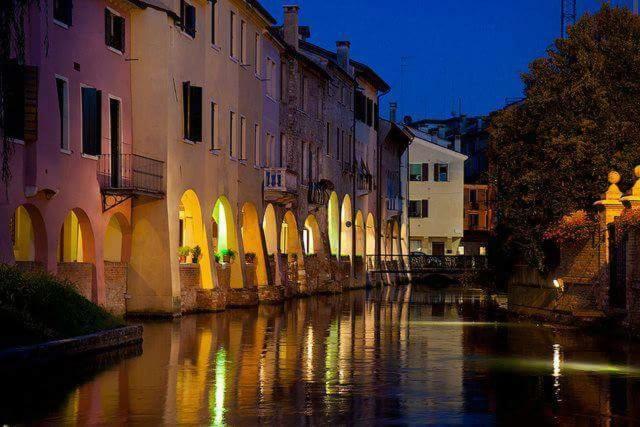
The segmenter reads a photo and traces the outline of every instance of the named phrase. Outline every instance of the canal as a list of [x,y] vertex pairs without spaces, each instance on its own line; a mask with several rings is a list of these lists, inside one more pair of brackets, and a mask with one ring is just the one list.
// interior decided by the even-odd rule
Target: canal
[[571,330],[499,319],[484,307],[481,293],[418,291],[407,288],[390,288],[289,301],[285,305],[233,310],[215,314],[189,316],[173,321],[145,323],[144,348],[121,350],[90,358],[72,360],[45,370],[30,369],[4,374],[0,394],[0,424],[37,422],[75,424],[207,424],[211,425],[300,424],[324,425],[334,423],[373,422],[395,424],[424,423],[608,425],[640,423],[640,346],[625,341]]

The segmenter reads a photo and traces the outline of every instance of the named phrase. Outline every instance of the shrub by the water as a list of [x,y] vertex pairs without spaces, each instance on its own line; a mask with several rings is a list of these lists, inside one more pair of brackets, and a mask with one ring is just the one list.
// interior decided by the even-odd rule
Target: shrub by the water
[[43,272],[22,272],[13,266],[0,265],[0,348],[36,343],[79,336],[116,328],[124,325],[124,321],[110,314],[100,307],[78,294],[71,282],[62,280]]

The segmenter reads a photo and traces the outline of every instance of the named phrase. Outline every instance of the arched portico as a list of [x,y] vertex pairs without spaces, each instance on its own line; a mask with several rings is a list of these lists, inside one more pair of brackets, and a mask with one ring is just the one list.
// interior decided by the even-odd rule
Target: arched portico
[[262,235],[259,224],[258,214],[255,206],[251,203],[245,203],[242,209],[242,220],[241,231],[244,251],[245,255],[253,254],[256,274],[256,286],[264,286],[268,284],[268,279],[266,265],[266,259],[263,248]]
[[341,222],[340,245],[340,255],[352,257],[352,230],[353,224],[352,205],[350,196],[347,194],[343,199],[341,211]]
[[231,269],[230,286],[237,289],[242,288],[243,284],[241,261],[239,258],[238,243],[233,212],[230,204],[228,200],[225,196],[220,196],[216,202],[212,213],[213,225],[214,249],[220,259],[225,251],[233,251],[235,258],[231,263]]
[[58,261],[58,275],[76,284],[79,293],[92,301],[97,302],[98,297],[96,263],[96,250],[93,229],[86,213],[81,208],[74,208],[67,214],[61,227],[57,253]]
[[303,244],[305,253],[309,255],[314,254],[318,254],[323,253],[322,241],[320,233],[320,228],[317,220],[315,216],[310,214],[305,221],[305,226],[303,238]]
[[[200,286],[205,289],[213,289],[213,283],[209,247],[206,230],[204,225],[201,207],[197,194],[192,190],[188,190],[183,193],[180,201],[179,212],[179,247],[194,249],[198,246],[202,254],[197,261],[200,268]],[[181,260],[186,263],[193,262],[193,255],[189,255],[185,258]]]
[[38,209],[34,205],[26,204],[18,207],[14,212],[13,218],[10,225],[12,238],[11,240],[14,259],[17,264],[21,264],[34,263],[43,268],[47,268],[47,237],[46,230],[43,219]]
[[336,192],[332,192],[329,199],[327,210],[328,238],[329,236],[330,251],[332,256],[339,256],[340,238],[340,215],[339,200]]

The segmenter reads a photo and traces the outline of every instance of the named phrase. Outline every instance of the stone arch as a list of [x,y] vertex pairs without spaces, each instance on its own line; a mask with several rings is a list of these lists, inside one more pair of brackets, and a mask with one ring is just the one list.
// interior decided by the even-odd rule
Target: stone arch
[[267,285],[268,279],[266,265],[266,259],[263,248],[262,235],[260,228],[258,214],[255,206],[251,203],[244,203],[242,210],[242,216],[241,231],[244,251],[245,255],[252,252],[255,255],[256,285],[261,286]]
[[320,228],[317,220],[313,214],[310,214],[305,221],[305,228],[303,238],[303,243],[304,249],[306,254],[320,254],[324,252],[323,249],[322,240],[320,232]]
[[294,215],[291,211],[287,211],[284,217],[281,228],[280,246],[282,254],[297,254],[299,259],[302,259],[303,255],[303,250],[297,226],[297,222]]
[[231,272],[230,283],[231,287],[236,289],[243,288],[243,283],[241,262],[239,258],[238,243],[233,213],[231,205],[225,196],[220,196],[216,202],[212,214],[213,224],[214,250],[219,252],[226,250],[232,250],[235,254],[235,258],[231,264]]
[[276,216],[275,210],[272,204],[268,204],[265,210],[262,224],[265,237],[265,241],[268,255],[276,255],[278,251],[278,232]]
[[355,255],[357,256],[364,257],[365,253],[365,230],[364,219],[362,211],[358,210],[356,213],[355,222],[354,224],[356,228],[356,250]]
[[47,238],[46,228],[40,211],[34,206],[30,204],[19,205],[15,210],[11,224],[11,233],[12,239],[14,260],[18,263],[36,263],[40,266],[46,268],[48,259]]
[[341,210],[340,247],[340,256],[352,256],[352,234],[353,220],[352,205],[350,196],[347,194],[344,198],[342,204]]
[[329,199],[327,210],[327,215],[328,233],[331,255],[335,256],[339,256],[340,238],[340,219],[339,200],[336,192],[332,192]]
[[88,216],[81,208],[75,208],[69,211],[62,224],[58,244],[58,275],[76,284],[78,292],[86,298],[96,302],[98,293],[97,286],[95,240],[92,226]]
[[131,228],[127,219],[122,213],[118,212],[111,216],[105,234],[103,245],[103,260],[109,262],[121,262],[125,263],[129,262],[131,245]]
[[[200,268],[200,286],[205,289],[213,289],[213,283],[209,247],[206,230],[204,223],[200,202],[196,192],[190,189],[184,192],[180,200],[179,211],[179,219],[180,223],[179,232],[179,246],[187,246],[191,248],[200,247],[201,253],[201,257],[198,261]],[[184,262],[193,261],[190,255]]]
[[367,217],[366,226],[366,255],[369,256],[375,255],[376,247],[375,219],[372,213],[369,213]]

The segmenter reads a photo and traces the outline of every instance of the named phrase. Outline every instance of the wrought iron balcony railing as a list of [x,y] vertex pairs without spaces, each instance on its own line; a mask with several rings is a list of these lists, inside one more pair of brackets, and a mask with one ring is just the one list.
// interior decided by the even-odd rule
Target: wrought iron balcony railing
[[115,155],[105,154],[99,156],[97,177],[103,197],[103,207],[105,211],[136,195],[143,195],[158,198],[164,197],[164,162],[135,154],[123,154]]

